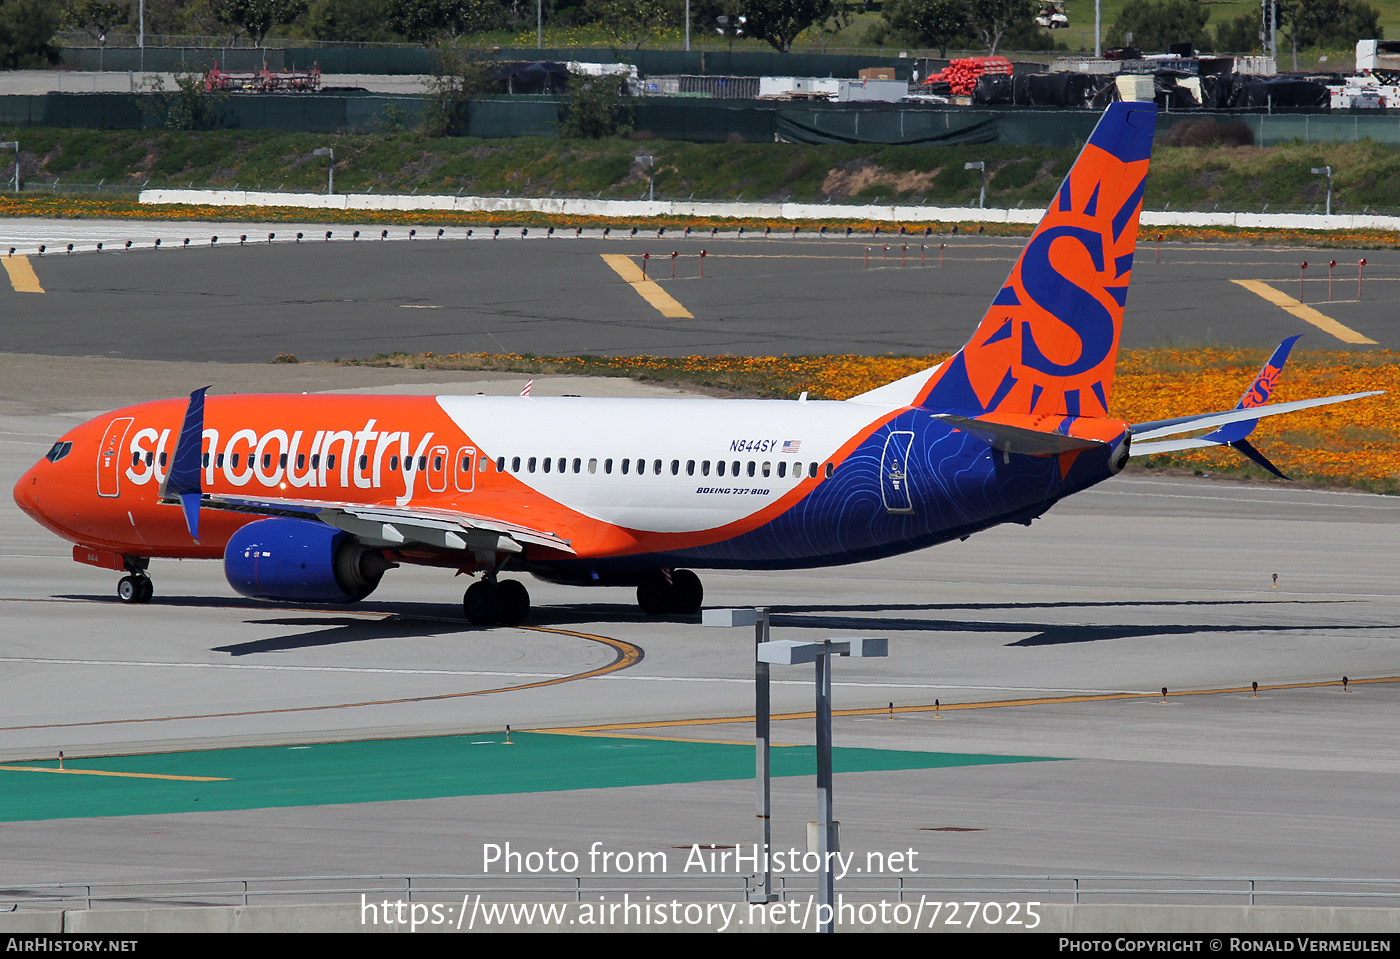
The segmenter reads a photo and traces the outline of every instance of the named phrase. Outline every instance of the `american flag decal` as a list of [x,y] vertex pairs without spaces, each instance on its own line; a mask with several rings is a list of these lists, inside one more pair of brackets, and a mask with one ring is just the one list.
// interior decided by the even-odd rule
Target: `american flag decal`
[[800,451],[801,444],[801,440],[788,440],[783,443],[781,452],[784,454],[797,453]]

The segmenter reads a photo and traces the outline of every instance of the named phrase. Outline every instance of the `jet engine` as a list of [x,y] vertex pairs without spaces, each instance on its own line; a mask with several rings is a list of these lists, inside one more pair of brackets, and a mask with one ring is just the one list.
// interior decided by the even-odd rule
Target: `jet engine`
[[230,539],[223,555],[227,580],[238,593],[256,599],[301,602],[354,602],[372,593],[385,570],[394,566],[380,551],[365,546],[348,533],[314,521],[284,518],[258,520],[239,529]]

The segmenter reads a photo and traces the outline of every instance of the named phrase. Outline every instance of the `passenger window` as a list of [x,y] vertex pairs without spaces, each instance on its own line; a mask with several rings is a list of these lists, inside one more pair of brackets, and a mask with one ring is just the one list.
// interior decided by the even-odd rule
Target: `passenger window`
[[732,475],[736,477],[740,475],[741,466],[740,461],[733,461],[732,465]]
[[470,456],[463,456],[460,461],[459,470],[461,472],[469,472],[471,468]]
[[231,468],[235,470],[239,468],[240,457],[240,453],[233,453],[231,459]]
[[[268,453],[264,453],[262,459],[262,466],[264,470],[271,469],[272,454]],[[362,462],[362,469],[364,465]]]
[[590,458],[588,462],[588,474],[596,474],[598,462],[596,458]]
[[359,459],[359,467],[361,471],[365,470],[368,466],[368,455],[361,455]]
[[688,476],[693,476],[695,472],[696,464],[695,460],[688,460],[686,470]]
[[659,475],[662,473],[663,465],[663,461],[659,459],[654,461],[653,468],[654,475]]
[[809,478],[816,478],[817,474],[817,465],[815,462],[808,465],[808,474]]
[[834,463],[828,462],[825,466],[825,477],[830,478],[834,473]]
[[703,476],[707,476],[710,474],[710,470],[711,466],[710,461],[707,460],[702,462],[701,467],[701,472]]
[[761,470],[762,477],[769,477],[771,472],[771,463],[766,461],[762,463]]
[[552,461],[551,458],[544,458],[542,465],[544,473],[549,473],[551,470]]
[[297,458],[296,465],[297,469],[305,469],[306,454],[299,453]]
[[279,466],[284,469],[286,468],[288,460],[288,454],[282,453],[279,457]]
[[161,467],[165,467],[167,464],[167,453],[164,451],[162,451],[159,458]]
[[627,459],[623,459],[621,462],[621,472],[625,475],[629,473],[631,460]]
[[147,451],[145,458],[145,462],[147,466],[152,465],[153,461],[153,453]]
[[[334,470],[336,462],[336,454],[328,454],[326,460],[326,466],[327,470]],[[235,461],[234,465],[237,465]]]
[[224,453],[219,453],[215,458],[215,464],[216,468],[222,468],[224,464]]
[[575,474],[581,473],[581,458],[574,458],[573,460],[572,469]]
[[427,456],[419,456],[417,464],[417,469],[422,470],[426,469],[427,463]]
[[567,460],[563,457],[559,457],[557,463],[557,472],[562,473],[567,472]]
[[535,473],[537,461],[536,457],[530,457],[527,462],[527,471],[531,473]]
[[389,462],[389,471],[397,471],[398,467],[398,456],[391,456]]
[[673,460],[671,464],[671,471],[672,475],[679,475],[679,460]]
[[504,456],[502,456],[497,458],[496,463],[496,469],[498,473],[505,472],[505,465],[506,461]]
[[[483,456],[479,459],[478,470],[481,472],[488,472],[492,461],[488,458]],[[469,457],[464,459],[464,469],[469,469],[470,464]]]
[[786,475],[786,469],[787,465],[786,462],[780,461],[777,468],[777,476],[783,479]]
[[637,459],[637,471],[638,475],[644,474],[646,470],[646,462],[642,459]]
[[605,474],[611,474],[613,467],[613,460],[610,458],[604,460],[604,470]]
[[435,455],[433,458],[433,467],[434,471],[441,471],[443,468],[443,459],[441,455]]
[[518,456],[512,458],[511,469],[514,474],[520,472],[521,458]]
[[133,451],[132,456],[132,468],[140,466],[140,453],[136,451]]
[[725,475],[726,464],[725,461],[716,461],[716,475],[721,477]]
[[209,464],[210,454],[206,451],[202,456],[202,466],[207,468]]
[[747,475],[750,477],[754,477],[756,472],[756,465],[755,461],[749,461],[747,465]]

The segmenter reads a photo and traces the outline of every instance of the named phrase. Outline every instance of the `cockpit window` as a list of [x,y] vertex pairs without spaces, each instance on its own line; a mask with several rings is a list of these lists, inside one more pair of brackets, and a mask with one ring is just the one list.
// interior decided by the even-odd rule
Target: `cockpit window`
[[56,462],[64,458],[71,452],[72,446],[72,441],[59,441],[54,444],[50,450],[46,453],[45,458],[51,462]]

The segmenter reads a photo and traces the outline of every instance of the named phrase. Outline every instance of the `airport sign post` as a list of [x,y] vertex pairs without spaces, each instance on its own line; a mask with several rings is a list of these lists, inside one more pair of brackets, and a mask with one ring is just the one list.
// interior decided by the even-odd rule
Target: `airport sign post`
[[19,149],[19,143],[16,141],[9,141],[5,142],[0,142],[0,149],[13,149],[15,152],[15,163],[13,183],[15,192],[18,193],[20,189],[20,181],[19,162],[20,158]]
[[[766,855],[771,839],[770,713],[770,665],[755,654],[755,718],[757,812],[760,848]],[[769,613],[767,607],[729,609],[707,609],[702,612],[702,624],[707,627],[735,627],[754,626],[756,650],[769,640]],[[756,876],[757,889],[748,895],[751,902],[776,902],[772,889],[771,869],[765,854],[761,880]]]
[[333,148],[318,148],[313,151],[312,156],[325,156],[329,158],[328,181],[328,186],[327,195],[334,195],[334,161]]
[[818,815],[816,826],[818,852],[821,862],[818,919],[820,932],[834,932],[834,877],[831,865],[831,854],[838,850],[837,825],[832,816],[831,658],[835,656],[866,658],[887,656],[888,640],[884,638],[835,638],[822,642],[807,642],[788,640],[771,641],[760,644],[757,650],[758,659],[763,662],[781,665],[815,663]]

